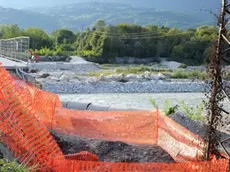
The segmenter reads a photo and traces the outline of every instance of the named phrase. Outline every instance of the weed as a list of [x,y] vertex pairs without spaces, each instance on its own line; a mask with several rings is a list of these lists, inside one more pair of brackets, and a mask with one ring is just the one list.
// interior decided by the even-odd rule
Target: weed
[[[172,104],[167,98],[164,103],[163,111],[165,115],[170,116],[172,114],[176,113],[179,109],[180,106],[180,110],[189,118],[193,120],[195,120],[204,121],[205,119],[203,115],[202,115],[204,111],[205,105],[205,104],[203,101],[201,104],[194,108],[186,105],[184,101],[184,100],[180,102],[180,105],[172,105]],[[154,108],[158,109],[159,107],[157,103],[154,99],[150,98],[149,100],[151,104],[152,104]]]
[[[163,110],[163,111],[165,114],[165,115],[169,116],[174,113],[176,113],[176,111],[177,111],[179,106],[177,105],[172,105],[171,102],[167,99],[165,100],[165,104]],[[155,100],[151,98],[149,100],[154,107],[154,108],[158,109],[159,107]]]
[[36,169],[34,167],[30,167],[30,168],[25,165],[21,164],[19,164],[15,161],[10,162],[6,159],[0,159],[0,171],[3,172],[28,172],[34,170],[32,169]]
[[181,101],[181,109],[184,114],[188,117],[193,120],[197,120],[204,121],[205,119],[203,115],[202,115],[204,111],[205,105],[203,101],[201,104],[194,108],[186,105],[184,101]]
[[187,65],[183,63],[177,68],[187,68]]
[[180,69],[176,69],[178,70],[174,70],[171,76],[172,78],[179,79],[194,79],[205,80],[207,78],[207,74],[204,72],[202,72],[198,70],[188,71]]

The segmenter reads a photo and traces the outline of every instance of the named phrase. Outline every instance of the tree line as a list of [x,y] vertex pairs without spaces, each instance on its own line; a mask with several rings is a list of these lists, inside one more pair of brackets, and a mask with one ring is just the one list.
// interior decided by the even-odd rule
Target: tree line
[[158,57],[166,57],[172,60],[192,65],[201,65],[209,55],[211,43],[215,40],[217,35],[216,28],[211,26],[202,26],[194,29],[180,30],[176,28],[160,27],[153,25],[141,26],[133,24],[126,24],[126,23],[115,25],[111,25],[107,26],[103,20],[99,20],[90,28],[88,28],[81,32],[77,32],[75,33],[66,29],[59,29],[50,34],[47,33],[41,29],[37,28],[28,28],[24,30],[15,25],[4,25],[0,26],[0,39],[11,38],[21,36],[30,36],[30,48],[40,55],[54,55],[69,54],[82,56],[96,61],[113,62],[115,57],[130,57],[145,58],[150,57],[157,61]]

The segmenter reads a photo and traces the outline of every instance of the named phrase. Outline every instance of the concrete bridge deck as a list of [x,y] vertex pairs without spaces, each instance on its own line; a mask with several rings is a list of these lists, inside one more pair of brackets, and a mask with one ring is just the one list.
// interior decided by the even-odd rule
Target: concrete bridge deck
[[0,61],[1,65],[7,69],[11,69],[22,68],[27,68],[27,64],[22,62],[18,62],[4,58],[0,56]]

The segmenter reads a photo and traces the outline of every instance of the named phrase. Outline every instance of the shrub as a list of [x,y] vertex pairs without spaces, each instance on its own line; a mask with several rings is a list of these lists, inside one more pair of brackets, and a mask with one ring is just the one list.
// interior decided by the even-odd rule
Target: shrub
[[206,72],[202,72],[198,70],[189,71],[178,69],[174,71],[173,72],[171,76],[172,78],[179,79],[197,79],[204,80],[208,77],[207,76]]
[[187,79],[188,77],[188,73],[184,70],[175,70],[174,72],[173,70],[172,76],[171,74],[172,78],[181,79]]
[[[170,116],[172,114],[176,113],[179,109],[179,107],[186,116],[192,120],[197,120],[204,121],[205,119],[203,115],[202,115],[204,111],[205,105],[203,101],[201,104],[194,108],[186,105],[184,101],[182,101],[180,102],[180,106],[178,105],[172,105],[172,103],[167,99],[166,99],[164,104],[163,111],[165,115]],[[158,109],[159,107],[155,99],[150,98],[149,100],[151,104],[152,104],[154,108]]]
[[187,65],[183,63],[177,68],[187,68]]
[[6,159],[0,159],[0,171],[3,172],[29,172],[33,170],[35,170],[36,167],[35,166],[33,167],[27,168],[26,165],[19,164],[15,161],[10,162]]
[[[176,113],[176,111],[177,111],[179,106],[177,105],[172,105],[170,101],[167,99],[166,98],[164,106],[163,111],[165,115],[169,116],[174,113]],[[149,100],[154,107],[154,108],[158,109],[159,108],[158,105],[154,99],[150,98]]]
[[193,120],[199,120],[204,121],[205,118],[204,117],[202,114],[203,114],[205,106],[204,102],[201,103],[201,104],[194,108],[186,105],[184,101],[181,101],[181,109],[184,114],[188,117]]

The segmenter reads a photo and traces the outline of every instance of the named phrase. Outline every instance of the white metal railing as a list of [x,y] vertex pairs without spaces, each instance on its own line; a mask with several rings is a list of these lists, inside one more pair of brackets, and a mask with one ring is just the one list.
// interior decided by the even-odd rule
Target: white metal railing
[[6,58],[10,58],[11,59],[27,61],[27,60],[30,56],[29,52],[27,51],[29,50],[30,38],[28,37],[14,37],[16,38],[4,39],[0,39],[0,55]]

